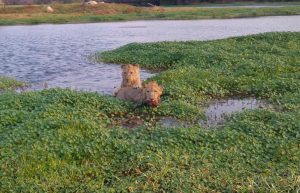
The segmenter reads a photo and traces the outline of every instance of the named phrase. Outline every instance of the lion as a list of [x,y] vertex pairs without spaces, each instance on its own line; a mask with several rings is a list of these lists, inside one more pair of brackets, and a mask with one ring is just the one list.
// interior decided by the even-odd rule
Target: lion
[[128,65],[123,65],[121,66],[122,70],[122,81],[121,86],[120,86],[114,90],[113,95],[114,96],[116,96],[116,93],[122,88],[126,87],[141,88],[142,86],[142,82],[140,76],[140,68],[138,64],[126,64]]
[[156,81],[152,81],[146,84],[143,84],[143,87],[141,88],[126,87],[120,88],[118,92],[116,93],[116,97],[124,100],[128,100],[139,104],[146,104],[152,107],[157,107],[160,102],[160,96],[162,95],[163,91],[163,87],[159,85],[158,85]]
[[142,82],[140,76],[140,68],[138,64],[129,64],[127,65],[123,65],[121,66],[122,70],[122,79],[121,88],[124,87],[130,87],[141,88],[142,86]]

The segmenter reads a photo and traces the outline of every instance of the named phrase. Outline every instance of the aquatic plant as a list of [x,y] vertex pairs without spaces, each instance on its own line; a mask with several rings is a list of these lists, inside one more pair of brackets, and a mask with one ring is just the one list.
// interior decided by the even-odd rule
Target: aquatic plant
[[12,78],[4,76],[0,76],[0,91],[7,90],[13,90],[17,88],[24,87],[25,85],[25,83],[23,83]]
[[[116,50],[103,53],[103,60],[120,63],[137,62],[148,69],[162,69],[166,70],[152,78],[164,85],[166,92],[162,100],[162,105],[157,108],[142,107],[107,96],[103,96],[96,93],[81,92],[62,89],[52,89],[35,92],[13,93],[4,93],[0,95],[0,190],[4,192],[60,192],[64,191],[77,192],[297,192],[300,188],[299,182],[300,172],[300,98],[299,81],[300,33],[268,33],[213,41],[171,42],[144,44],[131,44]],[[183,119],[192,119],[202,114],[199,105],[212,99],[225,98],[233,95],[240,96],[253,96],[264,98],[270,103],[276,105],[276,109],[259,109],[236,114],[217,130],[208,130],[198,126],[187,128],[164,128],[151,123],[157,116],[166,115]],[[134,129],[121,128],[117,122],[129,118],[139,120],[141,116],[146,123]]]

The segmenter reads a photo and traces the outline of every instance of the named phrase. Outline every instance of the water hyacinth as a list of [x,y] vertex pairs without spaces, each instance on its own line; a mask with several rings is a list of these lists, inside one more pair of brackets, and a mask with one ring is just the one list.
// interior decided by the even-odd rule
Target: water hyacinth
[[26,84],[9,77],[4,76],[0,76],[0,91],[7,90],[11,90],[19,88],[26,86]]
[[[14,191],[35,192],[59,192],[63,191],[78,192],[238,192],[294,192],[299,190],[300,152],[299,140],[300,134],[300,78],[300,33],[268,33],[263,34],[212,41],[172,42],[137,44],[130,44],[115,50],[103,53],[102,59],[109,62],[130,63],[139,63],[145,68],[164,71],[152,78],[164,86],[165,90],[161,105],[156,108],[149,108],[95,93],[81,92],[64,89],[52,89],[35,92],[14,93],[10,92],[2,93],[0,98],[0,189],[4,192]],[[221,98],[225,99],[233,96],[242,98],[247,97],[261,98],[275,108],[262,108],[240,112],[230,117],[216,130],[205,129],[200,125],[191,124],[183,127],[163,127],[154,123],[162,116],[193,122],[204,115],[203,105]],[[122,128],[122,121],[127,124],[142,120],[142,124],[135,128]]]

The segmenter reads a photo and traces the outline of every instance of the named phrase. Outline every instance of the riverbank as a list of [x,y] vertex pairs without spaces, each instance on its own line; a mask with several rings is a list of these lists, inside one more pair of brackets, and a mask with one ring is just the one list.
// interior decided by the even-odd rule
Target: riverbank
[[25,86],[25,83],[23,83],[12,78],[4,76],[0,76],[0,91],[7,90],[12,90]]
[[296,2],[296,1],[294,2],[237,2],[219,3],[204,3],[206,2],[196,4],[178,5],[162,5],[165,7],[267,7],[286,6],[299,6],[300,4],[300,2]]
[[[1,190],[5,192],[12,191],[58,192],[62,191],[107,192],[213,192],[232,191],[241,192],[245,191],[254,192],[290,192],[299,189],[300,153],[299,141],[300,131],[300,94],[299,67],[300,33],[267,33],[263,34],[209,41],[165,42],[127,45],[115,50],[102,53],[100,59],[117,63],[140,63],[143,68],[165,70],[152,78],[165,87],[162,103],[158,108],[139,107],[112,97],[88,92],[80,92],[64,89],[54,89],[32,92],[0,94],[0,147],[1,151],[0,164]],[[198,125],[187,128],[166,128],[154,123],[161,116],[174,117],[184,120],[197,120],[202,114],[203,108],[198,105],[221,98],[236,97],[244,98],[250,96],[263,99],[270,104],[274,105],[274,109],[258,109],[237,114],[215,130],[205,129]]]
[[55,11],[52,13],[46,13],[46,6],[42,5],[22,6],[8,6],[5,8],[0,8],[0,25],[15,25],[32,24],[51,23],[55,24],[60,23],[84,23],[97,22],[120,21],[143,20],[180,20],[201,19],[232,18],[255,17],[264,16],[287,15],[300,15],[300,6],[264,7],[245,8],[241,7],[235,8],[231,7],[217,8],[189,7],[153,7],[149,8],[141,7],[137,7],[121,4],[105,4],[107,3],[90,6],[84,6],[81,4],[55,4],[51,5]]

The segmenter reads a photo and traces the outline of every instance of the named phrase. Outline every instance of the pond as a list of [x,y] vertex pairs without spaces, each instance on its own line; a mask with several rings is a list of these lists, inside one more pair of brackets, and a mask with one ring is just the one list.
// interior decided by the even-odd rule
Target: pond
[[[206,107],[200,107],[204,109],[205,109],[205,118],[199,119],[198,122],[199,125],[205,128],[215,127],[216,126],[221,125],[234,114],[246,110],[253,110],[263,108],[271,108],[271,105],[261,100],[260,100],[253,98],[245,98],[243,99],[228,99],[220,100],[212,102]],[[158,123],[164,127],[169,128],[180,128],[189,127],[193,126],[193,124],[189,122],[178,120],[172,117],[164,117],[160,119]]]
[[[208,40],[266,32],[277,31],[300,31],[300,16],[277,16],[275,17],[268,17],[220,20],[162,21],[141,21],[85,24],[44,25],[26,26],[18,26],[0,27],[0,75],[5,75],[17,78],[19,80],[32,83],[34,89],[41,89],[46,81],[49,88],[58,87],[100,92],[111,94],[115,87],[121,83],[120,66],[113,64],[95,63],[89,60],[89,56],[99,51],[103,51],[113,49],[131,42],[147,42],[177,40]],[[141,74],[143,79],[153,75],[149,72],[143,70]]]
[[267,108],[271,106],[266,103],[267,102],[253,98],[245,98],[243,99],[233,99],[221,100],[214,102],[213,102],[206,108],[205,112],[206,120],[201,120],[200,119],[199,124],[205,127],[217,126],[218,125],[222,124],[235,113],[241,112],[245,110],[252,110],[260,108]]

